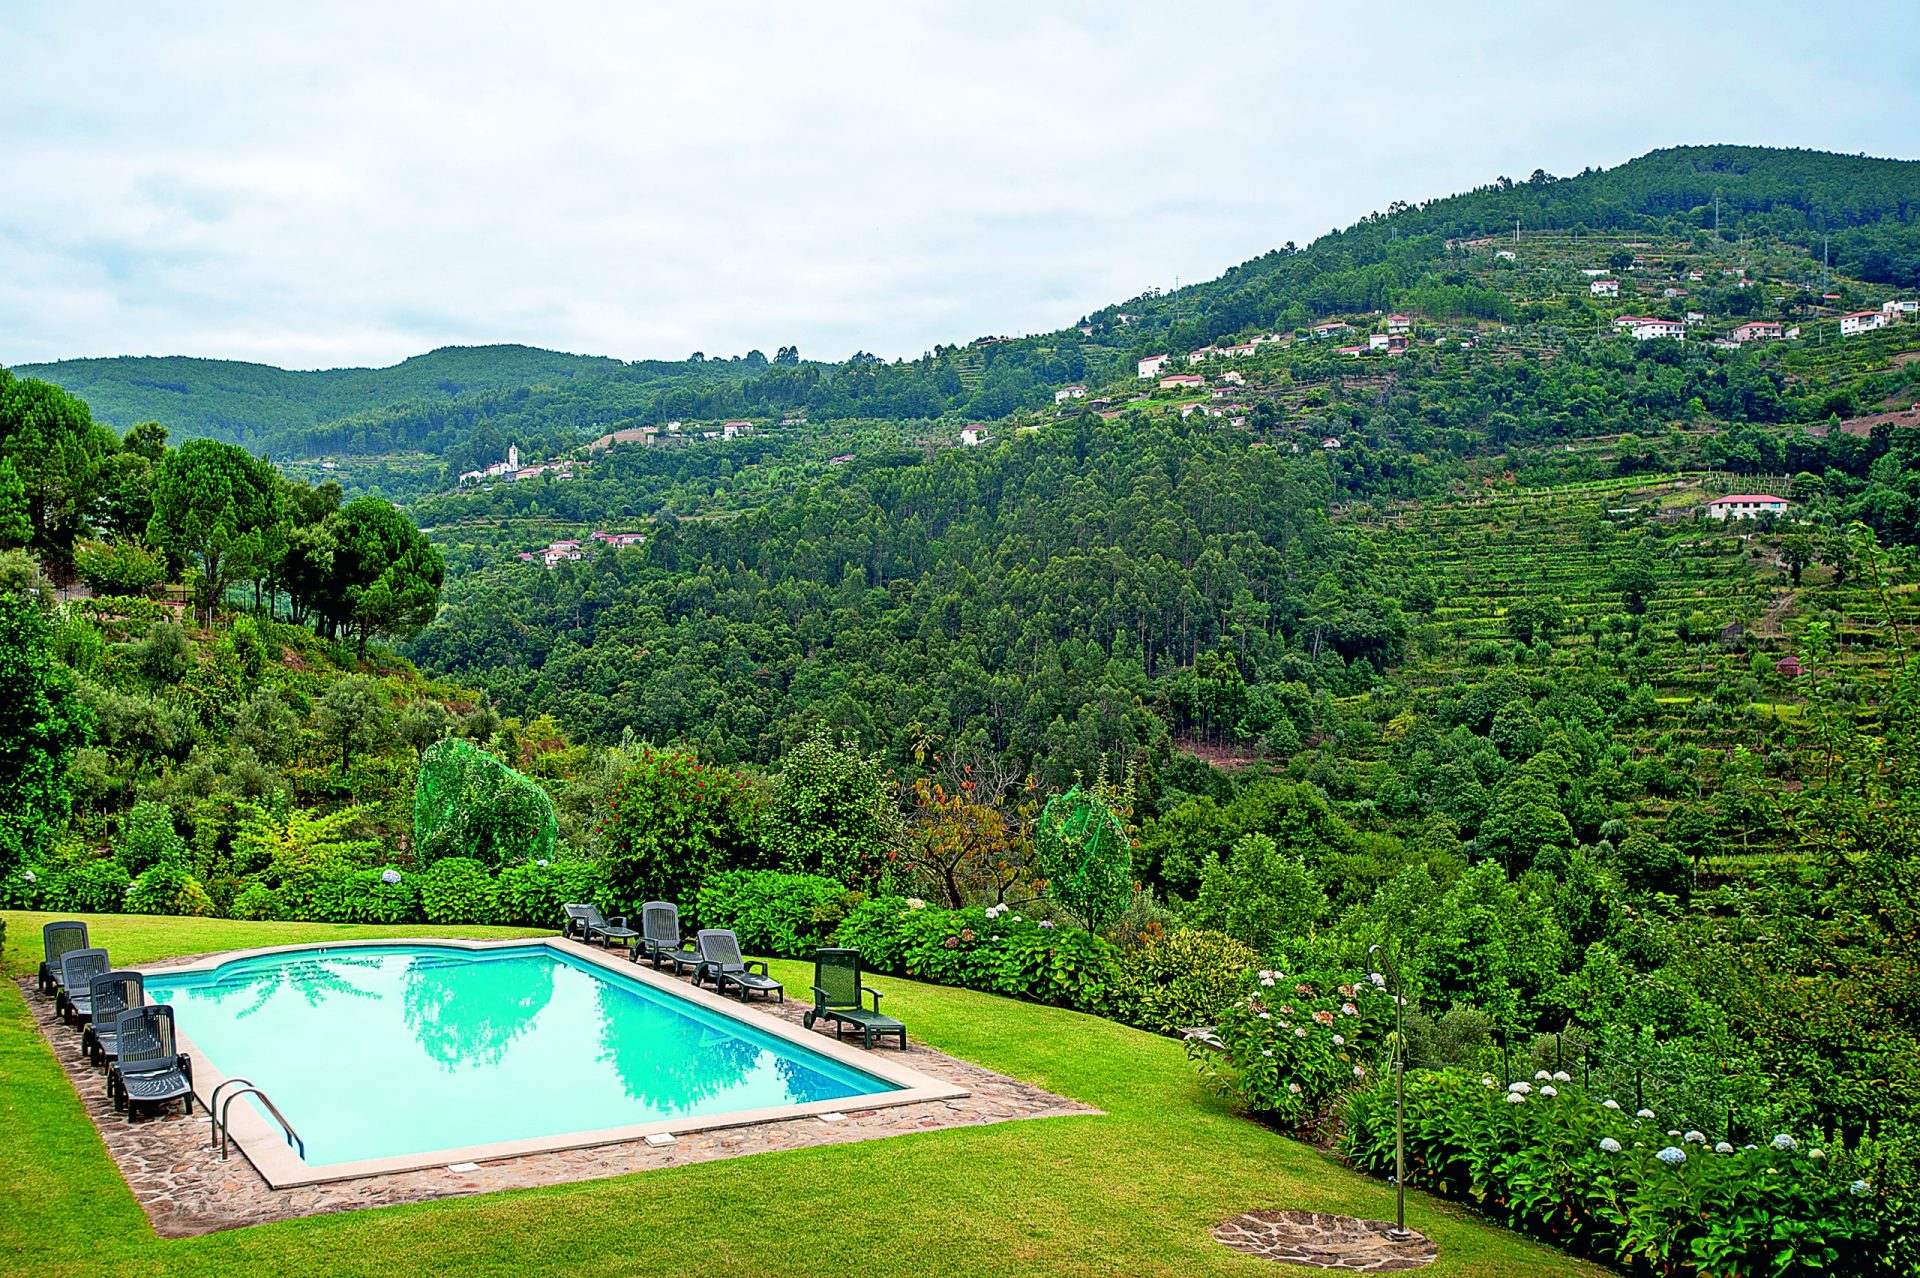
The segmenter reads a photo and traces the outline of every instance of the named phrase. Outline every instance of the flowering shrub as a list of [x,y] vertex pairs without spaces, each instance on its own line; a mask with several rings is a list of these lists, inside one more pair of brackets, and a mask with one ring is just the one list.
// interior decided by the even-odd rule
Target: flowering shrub
[[762,866],[768,855],[761,843],[765,800],[751,780],[727,768],[703,764],[691,752],[642,747],[610,796],[606,818],[599,829],[607,848],[602,867],[615,902],[625,913],[654,898],[684,904],[693,901],[697,886],[719,871]]
[[1246,943],[1222,933],[1198,930],[1180,930],[1150,935],[1141,946],[1125,951],[1121,960],[1123,983],[1136,1025],[1162,1032],[1193,1026],[1217,1024],[1231,1002],[1240,996],[1246,974],[1258,965],[1259,955]]
[[42,908],[83,913],[120,912],[126,908],[126,896],[132,881],[129,872],[117,859],[84,859],[54,875],[43,898]]
[[1204,1082],[1243,1111],[1279,1126],[1297,1127],[1325,1114],[1337,1096],[1368,1078],[1381,1030],[1391,1022],[1392,1003],[1385,993],[1368,984],[1331,985],[1327,979],[1292,976],[1276,970],[1263,970],[1243,976],[1238,996],[1227,1004],[1215,1022],[1215,1042],[1191,1040],[1188,1049],[1199,1067]]
[[[1856,1174],[1867,1154],[1826,1149],[1784,1133],[1761,1145],[1711,1142],[1698,1130],[1672,1134],[1647,1110],[1634,1114],[1591,1098],[1560,1074],[1504,1085],[1491,1077],[1450,1071],[1409,1073],[1405,1081],[1405,1127],[1409,1182],[1475,1202],[1500,1222],[1634,1271],[1711,1276],[1870,1273],[1890,1240],[1872,1209],[1874,1183]],[[1395,1144],[1393,1087],[1384,1077],[1350,1098],[1343,1147],[1357,1167],[1379,1174],[1393,1173]]]
[[746,952],[799,958],[828,943],[837,925],[865,898],[822,876],[771,871],[735,871],[716,874],[701,885],[697,898],[698,920],[702,926],[733,928]]
[[865,902],[850,912],[835,933],[840,944],[861,950],[863,962],[872,969],[1126,1019],[1119,951],[1112,943],[1081,930],[1033,920],[1005,906],[953,910],[930,907],[923,901],[883,896]]

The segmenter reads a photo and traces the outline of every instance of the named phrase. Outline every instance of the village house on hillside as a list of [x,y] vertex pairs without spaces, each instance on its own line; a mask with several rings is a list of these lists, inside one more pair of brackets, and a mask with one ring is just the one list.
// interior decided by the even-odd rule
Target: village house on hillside
[[1085,397],[1087,393],[1087,386],[1078,384],[1065,387],[1055,392],[1055,404],[1062,404],[1071,399],[1080,399]]
[[1159,354],[1146,357],[1139,360],[1137,366],[1137,374],[1139,379],[1149,379],[1160,374],[1170,358],[1167,354]]
[[1682,341],[1686,340],[1684,322],[1650,317],[1630,316],[1615,317],[1612,323],[1615,330],[1629,333],[1637,342],[1666,337]]
[[1188,352],[1187,361],[1190,366],[1202,363],[1216,353],[1216,348],[1212,346],[1207,346]]
[[1351,326],[1344,321],[1330,320],[1313,326],[1312,331],[1316,338],[1328,338],[1349,330]]
[[1862,311],[1841,316],[1839,320],[1840,332],[1841,336],[1849,336],[1886,327],[1890,317],[1887,311]]
[[1257,354],[1258,347],[1256,343],[1249,342],[1234,345],[1223,348],[1222,353],[1232,358],[1243,358]]
[[1162,389],[1169,389],[1199,387],[1204,387],[1206,379],[1202,376],[1195,374],[1173,374],[1161,378],[1158,385]]
[[1905,300],[1891,300],[1884,303],[1881,309],[1883,313],[1896,318],[1920,313],[1920,301],[1909,299]]
[[1718,520],[1752,518],[1764,513],[1780,515],[1788,511],[1790,504],[1785,498],[1767,494],[1733,494],[1714,499],[1703,507],[1707,517]]
[[1589,286],[1590,294],[1595,297],[1602,297],[1613,298],[1619,296],[1620,288],[1619,282],[1614,279],[1594,279]]
[[1409,316],[1398,314],[1387,316],[1386,324],[1388,334],[1401,334],[1410,333],[1413,323]]
[[1779,322],[1765,321],[1751,321],[1733,328],[1731,336],[1735,343],[1743,344],[1754,341],[1771,340],[1779,339],[1782,335],[1782,326]]

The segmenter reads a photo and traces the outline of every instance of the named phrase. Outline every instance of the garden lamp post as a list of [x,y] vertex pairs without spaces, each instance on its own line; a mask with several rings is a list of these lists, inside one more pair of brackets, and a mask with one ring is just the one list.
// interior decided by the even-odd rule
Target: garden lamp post
[[1405,1001],[1398,968],[1384,944],[1375,944],[1368,949],[1369,975],[1376,985],[1388,989],[1395,1001],[1395,1028],[1390,1042],[1395,1084],[1396,1172],[1396,1224],[1390,1235],[1398,1241],[1412,1236],[1406,1226],[1405,1198],[1404,1091],[1404,1049],[1403,1016]]

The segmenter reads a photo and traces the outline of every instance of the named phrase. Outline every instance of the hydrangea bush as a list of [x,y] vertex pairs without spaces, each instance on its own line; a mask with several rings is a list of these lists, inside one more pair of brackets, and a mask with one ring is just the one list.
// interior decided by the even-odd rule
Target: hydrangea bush
[[[1472,1202],[1499,1222],[1635,1272],[1710,1276],[1874,1273],[1890,1242],[1873,1179],[1863,1173],[1876,1161],[1871,1147],[1844,1150],[1789,1133],[1740,1143],[1666,1127],[1652,1110],[1631,1111],[1585,1093],[1565,1075],[1545,1073],[1506,1085],[1493,1076],[1449,1071],[1409,1073],[1404,1083],[1408,1182]],[[1362,1170],[1391,1176],[1395,1163],[1394,1094],[1390,1079],[1380,1079],[1349,1098],[1343,1150]]]
[[1192,1039],[1188,1047],[1206,1084],[1244,1112],[1277,1126],[1296,1128],[1324,1116],[1341,1094],[1370,1079],[1382,1034],[1392,1023],[1392,999],[1368,982],[1338,983],[1335,977],[1290,975],[1277,969],[1263,969],[1244,976],[1238,996],[1226,1005],[1216,1022],[1213,1040]]

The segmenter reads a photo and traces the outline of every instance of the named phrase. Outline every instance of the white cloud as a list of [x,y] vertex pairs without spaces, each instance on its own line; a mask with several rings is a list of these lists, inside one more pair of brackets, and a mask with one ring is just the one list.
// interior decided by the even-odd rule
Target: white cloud
[[1304,241],[1398,198],[1419,199],[1541,166],[1563,174],[1678,142],[1729,140],[1913,155],[1920,111],[1903,62],[1913,23],[1904,5],[1854,5],[1841,32],[1786,6],[1747,6],[1737,26],[1672,5],[1518,16],[1434,6],[972,5],[936,13],[918,6],[637,6],[553,4],[13,7],[0,114],[0,362],[124,352],[209,354],[305,366],[388,362],[444,342],[515,341],[638,359],[799,343],[808,355],[915,354],[937,342],[1053,327],[1149,286],[1201,279],[1287,240]]

